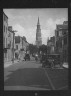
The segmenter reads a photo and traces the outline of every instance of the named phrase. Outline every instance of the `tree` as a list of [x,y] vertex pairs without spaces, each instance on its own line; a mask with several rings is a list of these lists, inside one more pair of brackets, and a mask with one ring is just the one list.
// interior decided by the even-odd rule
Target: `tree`
[[37,46],[32,44],[29,44],[29,48],[30,54],[36,53],[38,50]]
[[44,44],[40,46],[39,49],[39,53],[41,51],[43,53],[47,53],[47,45],[44,45]]

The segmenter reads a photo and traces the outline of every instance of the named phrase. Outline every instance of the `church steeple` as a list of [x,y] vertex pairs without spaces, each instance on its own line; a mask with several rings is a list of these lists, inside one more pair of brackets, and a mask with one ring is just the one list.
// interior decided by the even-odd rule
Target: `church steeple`
[[37,25],[40,25],[39,21],[39,17],[38,16],[38,21]]
[[40,28],[39,16],[38,18],[37,27],[38,31]]
[[38,18],[37,26],[36,33],[36,43],[37,47],[41,46],[42,44],[41,31],[39,20],[39,16]]

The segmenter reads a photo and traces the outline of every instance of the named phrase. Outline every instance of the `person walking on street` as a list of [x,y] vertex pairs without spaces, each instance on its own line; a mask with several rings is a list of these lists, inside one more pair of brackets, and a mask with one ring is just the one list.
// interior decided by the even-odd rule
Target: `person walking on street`
[[38,54],[35,55],[35,60],[38,61]]

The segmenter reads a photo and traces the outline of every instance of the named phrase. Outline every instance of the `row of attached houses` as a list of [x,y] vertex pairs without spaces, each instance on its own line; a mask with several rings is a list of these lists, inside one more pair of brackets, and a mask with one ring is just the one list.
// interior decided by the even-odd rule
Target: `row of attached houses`
[[63,24],[60,24],[56,25],[55,36],[54,36],[49,39],[48,38],[47,45],[48,51],[47,49],[48,54],[60,54],[61,60],[61,62],[68,62],[68,21],[64,21]]
[[24,37],[19,36],[15,36],[15,55],[16,59],[20,59],[18,58],[23,59],[24,57],[27,50],[28,52],[28,49],[29,43],[27,42],[25,37],[23,36]]
[[62,25],[56,25],[55,36],[55,43],[56,53],[58,53],[62,56],[61,57],[62,62],[68,62],[68,21],[64,21]]
[[[7,41],[8,39],[7,46],[8,46],[7,53],[8,57],[8,61],[11,61],[13,57],[13,35],[14,35],[16,34],[12,31],[12,29],[13,31],[12,26],[8,26],[8,33],[7,37],[8,35]],[[14,42],[14,47],[15,45],[15,40]]]
[[[13,39],[15,40],[15,38],[13,38],[14,37],[12,36],[16,34],[13,32],[12,26],[8,26],[8,19],[7,15],[3,12],[3,50],[4,56],[3,54],[4,60],[4,62],[11,61],[14,56],[13,53]],[[15,45],[15,41],[14,42],[14,47]]]
[[28,47],[29,43],[27,42],[25,37],[23,36],[24,37],[19,36],[15,36],[15,34],[13,30],[12,26],[8,26],[8,19],[7,15],[3,12],[3,46],[4,58],[4,62],[9,61],[10,61],[14,58],[15,60],[16,56],[16,53],[21,54],[26,52],[27,49],[28,51]]
[[7,50],[8,45],[7,47],[8,38],[7,40],[8,36],[8,18],[4,12],[3,13],[3,44],[4,56],[4,61],[7,61],[8,57]]

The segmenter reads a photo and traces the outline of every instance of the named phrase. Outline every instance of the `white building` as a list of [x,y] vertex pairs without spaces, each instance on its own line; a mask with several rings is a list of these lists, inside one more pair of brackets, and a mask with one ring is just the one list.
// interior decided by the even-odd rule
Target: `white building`
[[21,58],[19,59],[23,59],[25,55],[25,53],[27,49],[28,44],[25,37],[23,36],[24,37],[19,36],[15,36],[15,49],[16,47],[15,54],[15,58],[17,59]]
[[[8,57],[8,61],[11,61],[13,58],[13,33],[15,35],[13,32],[12,26],[9,26],[8,29],[8,40],[7,38],[8,42],[7,40],[8,46],[8,52],[7,50]],[[15,48],[15,37],[14,39],[14,50]],[[15,53],[14,56],[15,58]]]
[[[24,50],[21,49],[23,49],[22,46],[23,48],[22,44],[23,46],[22,37],[18,36],[15,36],[15,48],[16,46],[15,55],[16,60],[17,59],[21,58],[19,59],[23,59]],[[22,50],[22,51],[21,52],[21,50]]]

